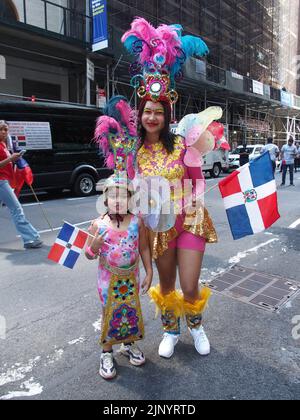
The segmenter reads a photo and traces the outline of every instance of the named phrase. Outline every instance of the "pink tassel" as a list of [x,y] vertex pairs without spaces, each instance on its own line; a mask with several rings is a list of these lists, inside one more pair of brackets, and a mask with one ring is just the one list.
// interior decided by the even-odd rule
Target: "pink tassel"
[[134,36],[140,39],[144,40],[149,43],[151,39],[157,38],[157,32],[156,30],[146,19],[137,17],[139,18],[134,19],[131,25],[131,29],[124,34],[122,38],[122,42],[125,42],[130,36]]
[[95,135],[97,141],[99,142],[99,140],[98,140],[103,134],[107,134],[112,131],[121,131],[121,127],[119,123],[114,119],[106,116],[101,116],[103,117],[98,118],[96,126]]
[[134,36],[141,40],[146,41],[144,42],[148,43],[143,45],[143,50],[140,55],[140,61],[144,63],[148,61],[151,57],[151,49],[147,47],[147,44],[150,45],[151,39],[158,39],[158,34],[155,28],[148,22],[143,18],[136,18],[131,25],[131,30],[128,31],[123,35],[122,40],[123,44],[130,36]]
[[131,109],[130,114],[130,120],[128,128],[129,128],[129,133],[130,135],[135,137],[138,135],[137,128],[137,116],[138,118],[137,112],[135,109]]
[[106,165],[109,169],[113,169],[115,168],[114,155],[113,153],[109,153],[109,154],[106,159],[105,163]]
[[126,126],[127,127],[129,127],[130,121],[131,108],[129,104],[123,100],[122,100],[118,102],[116,106],[116,109],[120,112],[122,121]]
[[134,162],[133,156],[134,155],[130,154],[127,159],[127,170],[128,176],[130,180],[133,180],[135,177]]
[[102,150],[104,154],[104,155],[108,155],[107,154],[109,150],[109,142],[107,138],[107,137],[102,136],[100,139],[99,144],[99,145]]
[[182,44],[182,41],[181,41],[175,28],[171,26],[165,25],[160,25],[157,30],[161,39],[163,40],[164,50],[166,51],[162,54],[166,56],[166,65],[172,66],[175,62],[177,57],[177,48],[181,48]]

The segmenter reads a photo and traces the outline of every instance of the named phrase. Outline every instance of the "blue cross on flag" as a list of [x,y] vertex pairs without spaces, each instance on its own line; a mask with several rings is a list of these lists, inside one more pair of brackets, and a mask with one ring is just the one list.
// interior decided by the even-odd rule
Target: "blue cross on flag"
[[276,183],[274,176],[272,164],[269,152],[267,152],[256,159],[240,168],[219,183],[219,187],[222,195],[233,237],[235,240],[264,231],[273,225],[280,217],[278,209],[278,201]]
[[48,259],[68,268],[73,269],[84,248],[89,235],[85,232],[68,223],[64,223],[64,224],[49,254]]

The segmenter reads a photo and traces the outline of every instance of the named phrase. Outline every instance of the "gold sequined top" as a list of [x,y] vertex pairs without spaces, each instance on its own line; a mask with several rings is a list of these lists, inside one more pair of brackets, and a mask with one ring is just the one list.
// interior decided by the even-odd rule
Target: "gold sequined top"
[[[145,143],[138,152],[137,157],[137,161],[139,174],[147,177],[152,176],[161,176],[165,178],[174,185],[177,181],[181,182],[189,177],[187,168],[184,163],[184,158],[186,151],[186,147],[183,137],[177,136],[175,140],[175,147],[172,153],[169,154],[161,142],[155,144]],[[218,240],[216,231],[207,209],[200,207],[192,217],[180,217],[183,221],[183,229],[195,235],[204,237],[208,243],[216,243]],[[168,243],[177,237],[178,233],[175,227],[167,232],[157,233],[149,231],[149,236],[151,244],[153,256],[155,259],[162,255],[168,248]]]
[[175,148],[173,152],[169,154],[161,142],[154,144],[144,144],[138,152],[138,162],[139,172],[145,176],[161,176],[172,182],[183,179],[185,174],[185,169],[183,161],[186,149],[183,138],[178,136],[175,141]]

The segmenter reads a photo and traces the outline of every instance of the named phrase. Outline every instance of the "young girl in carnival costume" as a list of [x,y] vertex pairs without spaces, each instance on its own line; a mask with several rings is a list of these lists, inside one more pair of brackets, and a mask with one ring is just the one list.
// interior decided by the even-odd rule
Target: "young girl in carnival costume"
[[[206,44],[199,38],[188,36],[182,36],[182,27],[178,25],[161,25],[156,29],[144,19],[136,18],[122,39],[128,51],[136,56],[137,60],[131,65],[132,83],[141,99],[139,114],[141,145],[137,156],[138,172],[143,177],[161,177],[170,181],[171,201],[177,215],[172,226],[166,231],[148,228],[152,252],[158,269],[160,282],[159,286],[151,288],[150,295],[162,314],[162,323],[165,334],[159,348],[159,356],[167,358],[171,358],[180,335],[180,318],[185,317],[197,350],[202,356],[210,354],[210,344],[202,326],[202,316],[210,296],[210,289],[206,288],[199,289],[199,282],[206,243],[217,243],[217,235],[212,221],[203,204],[203,196],[205,188],[205,180],[201,169],[203,155],[218,148],[230,149],[224,137],[224,126],[214,121],[220,119],[223,113],[220,107],[212,107],[198,114],[187,115],[180,123],[175,136],[169,130],[173,106],[179,98],[175,88],[175,80],[180,79],[182,75],[181,69],[187,58],[194,56],[204,56],[209,53]],[[177,266],[178,268],[182,292],[175,290]],[[191,186],[189,193],[181,187],[188,184]]]
[[98,118],[95,137],[106,157],[107,166],[116,172],[106,181],[104,188],[104,204],[107,209],[106,213],[93,222],[89,230],[90,234],[95,237],[89,240],[85,255],[89,260],[99,259],[98,288],[100,298],[103,308],[103,321],[101,341],[103,348],[100,361],[100,375],[105,379],[113,379],[116,375],[113,354],[113,345],[121,344],[120,353],[129,357],[130,363],[138,367],[145,363],[145,356],[134,342],[143,339],[144,329],[139,296],[140,285],[139,266],[139,256],[141,256],[147,276],[142,284],[142,290],[145,295],[151,286],[153,276],[151,255],[144,225],[141,219],[129,212],[129,200],[133,191],[131,181],[134,177],[134,164],[138,141],[134,114],[124,97],[113,97],[109,103],[102,117]]

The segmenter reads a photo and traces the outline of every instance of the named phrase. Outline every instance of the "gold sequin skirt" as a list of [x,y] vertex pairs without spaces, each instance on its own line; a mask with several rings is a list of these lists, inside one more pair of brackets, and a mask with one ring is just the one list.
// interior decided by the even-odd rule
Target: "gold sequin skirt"
[[[212,220],[207,209],[205,208],[201,208],[191,215],[186,215],[183,222],[183,230],[189,232],[194,235],[199,237],[203,237],[206,241],[206,243],[218,243],[218,237]],[[149,239],[153,258],[156,259],[164,254],[169,248],[169,243],[179,236],[176,227],[174,227],[166,232],[161,232],[157,233],[150,230],[148,230]],[[177,217],[183,218],[183,216],[179,216]]]

